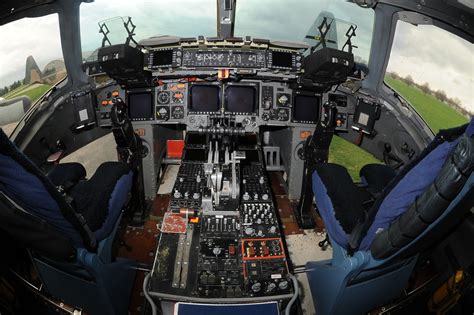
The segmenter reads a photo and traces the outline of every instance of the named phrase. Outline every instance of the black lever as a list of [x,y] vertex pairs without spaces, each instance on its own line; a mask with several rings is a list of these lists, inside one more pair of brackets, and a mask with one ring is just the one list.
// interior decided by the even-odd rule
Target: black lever
[[113,105],[111,111],[111,115],[112,129],[117,146],[117,151],[120,161],[128,164],[134,171],[134,183],[132,189],[132,198],[131,203],[134,216],[133,219],[133,223],[137,225],[143,224],[146,215],[145,212],[145,199],[143,177],[143,169],[142,160],[144,151],[141,138],[135,133],[131,120],[128,116],[127,105],[120,97],[115,97],[113,100]]
[[315,223],[311,211],[311,206],[313,201],[312,180],[312,175],[317,164],[328,162],[329,149],[336,125],[337,110],[335,102],[328,102],[324,104],[322,121],[318,122],[312,135],[307,138],[303,148],[304,164],[301,195],[295,214],[299,226],[304,229],[315,228]]

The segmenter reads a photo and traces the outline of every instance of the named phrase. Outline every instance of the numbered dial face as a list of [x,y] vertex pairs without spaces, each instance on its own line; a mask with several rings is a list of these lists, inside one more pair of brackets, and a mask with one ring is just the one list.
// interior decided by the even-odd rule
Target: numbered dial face
[[169,92],[165,91],[161,91],[157,96],[157,102],[160,104],[168,104],[170,100],[170,97]]
[[176,119],[180,119],[184,118],[184,111],[182,106],[175,106],[177,107],[173,107],[172,112],[172,118]]
[[279,109],[277,113],[278,120],[281,121],[287,121],[289,119],[289,115],[287,110],[283,109]]
[[156,119],[159,120],[168,120],[169,118],[169,111],[167,107],[158,107],[156,111]]
[[182,92],[178,91],[176,92],[174,92],[172,97],[172,101],[173,103],[182,104],[184,101],[184,94]]

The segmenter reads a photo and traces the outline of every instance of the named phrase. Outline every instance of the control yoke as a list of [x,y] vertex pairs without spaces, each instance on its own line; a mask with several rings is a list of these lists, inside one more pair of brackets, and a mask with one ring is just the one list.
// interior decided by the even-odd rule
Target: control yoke
[[131,165],[134,167],[137,166],[138,161],[141,161],[142,153],[142,143],[140,137],[135,134],[131,121],[127,114],[127,107],[123,100],[119,97],[113,98],[113,105],[111,111],[111,115],[112,129],[117,146],[117,151],[119,155],[119,160]]
[[126,163],[134,170],[134,184],[132,188],[132,200],[134,216],[133,220],[137,225],[141,225],[145,218],[145,203],[143,177],[142,175],[143,169],[142,162],[143,152],[142,140],[134,131],[130,118],[128,116],[127,106],[123,100],[119,97],[115,97],[113,100],[113,105],[111,111],[111,115],[112,129],[117,146],[117,150],[119,161]]
[[305,163],[312,169],[315,164],[320,163],[324,163],[328,161],[329,149],[336,125],[337,110],[335,102],[326,102],[323,106],[323,116],[321,121],[317,125],[312,135],[307,138],[304,148]]
[[335,102],[326,102],[323,106],[323,116],[320,122],[317,124],[312,136],[309,136],[306,140],[304,147],[304,164],[303,179],[301,195],[297,213],[298,224],[303,228],[313,228],[315,224],[311,214],[311,205],[313,200],[312,183],[312,176],[315,166],[320,163],[325,163],[328,161],[329,149],[336,126],[337,109]]

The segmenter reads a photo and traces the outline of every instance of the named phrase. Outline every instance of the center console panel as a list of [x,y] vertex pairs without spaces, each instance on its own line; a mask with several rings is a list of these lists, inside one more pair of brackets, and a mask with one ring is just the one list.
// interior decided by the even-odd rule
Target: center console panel
[[258,134],[221,135],[204,132],[188,132],[183,156],[164,221],[152,274],[151,290],[164,298],[175,300],[193,300],[193,298],[202,298],[214,301],[221,299],[252,302],[256,298],[266,297],[270,300],[291,298],[293,289],[288,278],[288,269],[285,250],[277,214],[274,204],[270,184],[266,175]]

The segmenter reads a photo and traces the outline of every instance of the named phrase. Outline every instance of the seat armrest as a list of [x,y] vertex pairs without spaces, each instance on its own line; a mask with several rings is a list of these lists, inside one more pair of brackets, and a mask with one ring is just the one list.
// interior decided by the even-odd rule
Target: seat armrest
[[396,174],[392,167],[382,164],[367,164],[360,170],[359,174],[361,178],[361,181],[367,185],[367,189],[371,194],[377,195],[381,193],[388,184],[396,175]]

